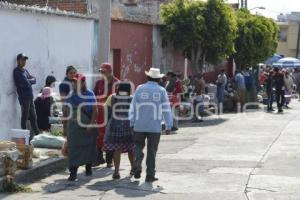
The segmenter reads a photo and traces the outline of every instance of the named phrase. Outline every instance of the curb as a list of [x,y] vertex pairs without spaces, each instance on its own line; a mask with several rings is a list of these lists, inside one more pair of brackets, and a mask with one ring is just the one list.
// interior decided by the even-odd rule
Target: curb
[[[20,169],[15,173],[14,178],[15,182],[20,183],[28,183],[36,181],[46,177],[52,174],[60,172],[66,169],[67,165],[67,158],[61,157],[57,157],[55,158],[50,158],[40,162],[35,165],[31,168],[26,170],[22,170]],[[3,183],[3,177],[1,177],[0,180],[0,190],[2,189]]]

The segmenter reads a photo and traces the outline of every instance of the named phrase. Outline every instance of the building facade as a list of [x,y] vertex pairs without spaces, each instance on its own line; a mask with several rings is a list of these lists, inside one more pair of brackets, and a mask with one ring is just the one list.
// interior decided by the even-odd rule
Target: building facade
[[[94,17],[99,18],[99,31],[103,30],[99,36],[98,46],[99,56],[101,58],[94,62],[98,65],[102,62],[108,61],[112,63],[114,67],[114,75],[121,79],[129,79],[137,85],[145,81],[144,71],[148,70],[151,67],[155,67],[160,68],[163,72],[172,71],[184,73],[185,58],[180,50],[174,49],[172,45],[164,46],[160,32],[162,24],[161,20],[159,16],[160,5],[173,0],[101,0],[101,4],[99,0],[26,0],[8,0],[12,3],[18,3],[32,5],[46,6],[86,14]],[[219,66],[209,66],[203,71],[206,71],[205,77],[208,82],[214,82],[217,75],[214,68],[228,68],[228,62],[224,62],[226,63]],[[111,19],[109,23],[104,16],[107,16],[109,10],[111,14]],[[188,64],[188,75],[191,74],[190,64]],[[107,56],[102,56],[106,53],[107,51]]]
[[294,57],[298,58],[300,57],[299,48],[300,47],[296,45],[299,45],[300,33],[300,12],[292,12],[291,14],[283,15],[279,15],[277,24],[278,24],[280,30],[278,35],[279,43],[277,50],[277,53],[285,56],[286,57]]

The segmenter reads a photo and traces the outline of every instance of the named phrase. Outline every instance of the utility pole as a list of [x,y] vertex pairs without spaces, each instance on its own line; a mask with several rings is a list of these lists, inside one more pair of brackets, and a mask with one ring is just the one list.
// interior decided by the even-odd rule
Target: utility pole
[[299,28],[298,29],[298,36],[297,41],[296,54],[296,58],[298,58],[299,54],[299,50],[300,36],[300,23],[298,23]]
[[241,8],[243,8],[247,9],[248,7],[248,5],[247,0],[241,0]]
[[89,15],[96,18],[98,23],[96,25],[97,33],[97,52],[96,57],[94,63],[95,72],[97,72],[100,65],[100,64],[105,62],[109,62],[110,50],[110,44],[111,22],[111,0],[88,0],[88,11]]

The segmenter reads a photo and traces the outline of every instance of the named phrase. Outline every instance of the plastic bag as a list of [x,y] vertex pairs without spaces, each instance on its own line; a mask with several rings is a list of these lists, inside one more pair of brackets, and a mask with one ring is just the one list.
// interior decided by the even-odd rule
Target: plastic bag
[[45,133],[43,133],[36,136],[32,139],[31,144],[35,147],[42,148],[46,148],[61,149],[63,147],[65,140],[65,138],[60,136],[55,136]]

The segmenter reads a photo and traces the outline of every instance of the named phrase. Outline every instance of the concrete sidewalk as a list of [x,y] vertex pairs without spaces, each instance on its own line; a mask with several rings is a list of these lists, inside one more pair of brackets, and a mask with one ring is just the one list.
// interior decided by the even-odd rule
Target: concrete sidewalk
[[292,109],[285,110],[284,114],[271,114],[263,112],[252,112],[245,114],[227,114],[217,118],[208,118],[205,122],[183,127],[176,135],[162,136],[157,159],[157,174],[159,181],[152,184],[144,183],[145,172],[141,180],[136,180],[128,176],[130,169],[126,156],[122,157],[121,168],[121,180],[117,181],[111,180],[112,169],[96,168],[93,177],[85,177],[84,173],[80,173],[78,182],[71,183],[66,181],[68,175],[66,171],[53,175],[30,185],[34,192],[28,194],[0,195],[0,199],[11,200],[20,199],[24,200],[41,199],[59,200],[64,199],[113,200],[118,199],[165,199],[222,200],[300,200],[300,125],[300,103],[295,101],[291,105]]

